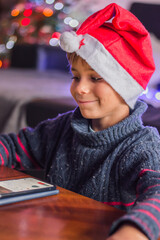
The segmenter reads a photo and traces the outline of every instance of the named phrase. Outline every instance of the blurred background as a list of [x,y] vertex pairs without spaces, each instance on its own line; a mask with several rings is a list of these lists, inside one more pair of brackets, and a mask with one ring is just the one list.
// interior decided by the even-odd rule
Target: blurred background
[[118,0],[116,1],[106,0],[14,0],[0,0],[0,110],[0,133],[18,132],[20,128],[27,126],[35,127],[40,121],[57,116],[57,114],[74,109],[76,105],[71,96],[69,90],[71,81],[70,78],[69,69],[65,53],[60,49],[57,37],[61,32],[68,30],[76,30],[85,19],[94,12],[114,2],[129,10],[136,15],[145,26],[150,33],[153,49],[153,54],[156,66],[156,70],[146,90],[140,97],[143,101],[147,102],[149,106],[147,111],[143,117],[144,124],[154,126],[160,131],[160,0]]

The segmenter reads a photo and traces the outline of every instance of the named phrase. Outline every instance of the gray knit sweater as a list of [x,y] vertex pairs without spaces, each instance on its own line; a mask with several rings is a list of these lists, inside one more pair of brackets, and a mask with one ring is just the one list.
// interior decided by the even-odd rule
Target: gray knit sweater
[[115,231],[119,224],[128,221],[135,223],[148,237],[149,239],[154,240],[158,238],[160,227],[160,140],[159,135],[156,129],[149,127],[144,127],[141,120],[141,116],[146,109],[146,104],[142,102],[138,101],[133,112],[125,119],[117,124],[102,131],[94,132],[89,130],[89,121],[83,118],[78,108],[74,111],[63,114],[54,119],[45,121],[40,124],[34,129],[28,128],[21,130],[17,137],[15,134],[1,135],[0,140],[0,156],[1,164],[20,169],[33,168],[44,168],[46,171],[46,175],[49,181],[63,187],[94,199],[127,211],[127,213],[112,225],[111,233]]

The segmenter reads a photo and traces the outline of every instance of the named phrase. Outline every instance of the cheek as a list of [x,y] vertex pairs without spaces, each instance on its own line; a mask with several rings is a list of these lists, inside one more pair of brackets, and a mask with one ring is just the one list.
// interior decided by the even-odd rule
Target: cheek
[[102,102],[103,100],[103,102],[108,101],[106,100],[110,98],[110,92],[107,90],[106,86],[102,87],[97,86],[96,88],[95,86],[94,92],[97,97],[99,97],[99,100],[100,98]]
[[100,99],[99,103],[102,109],[107,108],[105,107],[109,108],[113,106],[118,101],[116,93],[109,88],[105,86],[104,86],[100,88],[97,87],[96,91],[96,95],[99,96],[99,101]]
[[74,94],[75,96],[74,91],[75,93],[74,89],[75,89],[73,82],[72,82],[70,88],[70,92],[71,94],[75,99]]

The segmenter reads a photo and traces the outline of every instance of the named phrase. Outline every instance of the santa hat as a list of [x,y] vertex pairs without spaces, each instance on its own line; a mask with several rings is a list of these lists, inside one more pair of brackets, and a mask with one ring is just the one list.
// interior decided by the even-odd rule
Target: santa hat
[[110,84],[115,91],[119,93],[119,94],[131,108],[134,108],[135,103],[139,95],[144,91],[155,69],[154,60],[153,60],[151,43],[149,34],[140,21],[130,12],[114,3],[95,13],[85,20],[77,31],[78,32],[65,32],[61,34],[60,41],[60,45],[63,50],[70,53],[74,52],[81,57],[106,81]]

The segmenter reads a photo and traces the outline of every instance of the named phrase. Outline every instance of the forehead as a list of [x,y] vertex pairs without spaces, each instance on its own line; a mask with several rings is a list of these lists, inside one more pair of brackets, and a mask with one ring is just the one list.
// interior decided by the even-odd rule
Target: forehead
[[91,68],[91,67],[85,60],[80,57],[77,57],[72,63],[71,65],[71,69],[72,71],[77,70],[82,68],[89,71],[94,71],[95,72],[93,68]]

